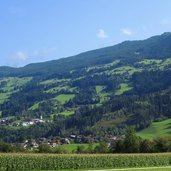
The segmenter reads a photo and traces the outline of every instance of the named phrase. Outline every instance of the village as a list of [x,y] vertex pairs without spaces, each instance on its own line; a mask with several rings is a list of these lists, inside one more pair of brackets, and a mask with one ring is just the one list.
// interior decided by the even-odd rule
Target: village
[[40,123],[45,123],[45,122],[41,116],[39,120],[39,118],[29,119],[17,122],[13,121],[13,119],[8,117],[4,117],[6,118],[1,118],[0,121],[0,125],[12,127],[23,127],[33,125]]
[[[100,137],[96,136],[86,136],[88,137],[81,135],[77,135],[71,134],[70,136],[62,138],[61,137],[45,138],[45,137],[37,139],[33,139],[25,140],[25,142],[21,144],[24,149],[31,150],[35,149],[42,145],[45,145],[53,148],[68,144],[79,144],[77,145],[86,144],[97,144],[101,141]],[[121,136],[109,136],[105,138],[107,138],[106,141],[108,145],[109,148],[110,146],[110,145],[116,141],[121,140],[122,140],[126,137],[123,135]]]
[[[94,136],[88,135],[90,136],[78,135],[72,134],[66,137],[55,137],[49,138],[43,137],[36,139],[26,139],[24,142],[20,143],[20,145],[23,149],[27,150],[31,150],[39,148],[41,145],[45,145],[52,148],[60,146],[67,144],[90,144],[88,143],[96,144],[96,143],[98,144],[101,140],[100,136]],[[1,118],[0,121],[0,125],[12,127],[18,127],[18,128],[22,127],[26,127],[42,123],[48,122],[50,121],[47,121],[43,120],[42,116],[39,118],[29,119],[18,122],[14,122],[11,118],[5,117],[7,118]],[[106,137],[105,138],[106,143],[107,141],[108,147],[114,142],[119,140],[123,140],[125,137],[124,135],[118,136],[109,136],[109,135]]]

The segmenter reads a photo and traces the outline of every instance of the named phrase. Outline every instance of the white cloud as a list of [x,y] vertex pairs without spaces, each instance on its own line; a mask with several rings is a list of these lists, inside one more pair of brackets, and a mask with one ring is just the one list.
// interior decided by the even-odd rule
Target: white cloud
[[106,33],[103,29],[99,29],[97,35],[98,38],[102,38],[103,39],[108,37],[108,35]]
[[127,35],[129,36],[133,34],[133,33],[130,29],[124,28],[121,29],[122,34]]
[[50,47],[48,48],[44,48],[31,51],[28,53],[27,53],[23,51],[19,51],[12,53],[7,56],[8,60],[7,65],[17,67],[23,66],[29,63],[33,63],[37,62],[48,61],[48,60],[56,57],[56,53],[57,49],[56,47]]
[[15,52],[8,55],[7,58],[8,59],[6,63],[6,65],[16,67],[22,66],[26,64],[29,58],[28,56],[29,56],[26,52],[20,51],[16,52]]
[[21,51],[17,51],[19,52],[16,52],[9,57],[13,60],[21,61],[24,61],[28,59],[28,57],[27,53]]

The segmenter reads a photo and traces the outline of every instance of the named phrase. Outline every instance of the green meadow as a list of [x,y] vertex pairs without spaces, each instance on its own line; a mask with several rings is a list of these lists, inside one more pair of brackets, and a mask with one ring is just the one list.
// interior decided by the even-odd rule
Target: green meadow
[[64,104],[69,101],[69,100],[74,98],[75,96],[75,94],[61,94],[57,96],[53,99],[57,100],[62,104]]
[[115,95],[120,95],[127,91],[131,90],[133,88],[131,87],[127,84],[126,83],[122,83],[121,82],[120,87],[115,93]]
[[148,139],[153,139],[159,137],[171,137],[171,119],[169,119],[159,122],[154,122],[147,128],[137,133],[137,135],[143,138]]
[[110,97],[108,97],[110,94],[103,91],[106,87],[107,86],[96,86],[96,92],[97,94],[100,98],[100,103],[98,105],[102,104],[102,103],[108,99]]
[[76,112],[72,111],[68,111],[70,110],[59,113],[66,116],[72,115]]
[[[66,144],[62,145],[56,148],[60,148],[59,147],[62,149],[60,150],[65,150],[69,153],[76,152],[77,148],[80,147],[84,150],[89,148],[89,144],[85,143],[81,143],[83,144]],[[93,149],[99,144],[97,143],[93,143],[92,146]]]
[[[21,78],[17,77],[9,77],[5,78],[1,78],[0,81],[0,83],[3,85],[0,85],[0,91],[1,89],[0,98],[0,104],[4,103],[12,94],[18,92],[16,91],[20,91],[18,90],[27,83],[32,80],[32,77],[25,77]],[[4,83],[6,84],[3,84]]]

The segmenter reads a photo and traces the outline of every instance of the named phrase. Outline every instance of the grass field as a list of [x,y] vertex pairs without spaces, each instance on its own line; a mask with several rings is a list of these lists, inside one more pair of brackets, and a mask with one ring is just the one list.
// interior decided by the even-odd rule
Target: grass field
[[155,64],[159,64],[163,61],[162,60],[152,59],[145,59],[139,62],[141,64],[148,65]]
[[71,79],[50,79],[48,80],[47,80],[40,82],[40,84],[45,85],[56,83],[60,83],[58,82],[62,83],[60,82],[66,82],[70,80]]
[[136,72],[140,70],[139,69],[129,66],[125,66],[123,67],[119,67],[115,69],[110,71],[109,73],[112,74],[120,74],[129,73],[127,74],[131,75]]
[[9,98],[9,94],[7,93],[0,93],[0,104],[5,103],[3,102]]
[[171,119],[169,119],[159,122],[154,122],[147,128],[137,133],[137,135],[143,138],[149,139],[153,139],[159,137],[171,137]]
[[36,103],[32,106],[28,109],[30,110],[35,110],[39,108],[39,106],[40,102],[39,102],[37,103]]
[[99,69],[103,69],[101,68],[108,70],[106,69],[110,69],[113,65],[114,66],[120,62],[120,60],[116,60],[112,62],[104,65],[99,65],[91,67],[89,67],[85,70],[88,72],[95,69],[98,70]]
[[163,60],[149,59],[145,59],[137,63],[144,65],[142,66],[146,66],[145,65],[149,67],[148,70],[154,70],[158,69],[162,70],[166,67],[171,64],[171,58],[170,58]]
[[67,116],[72,115],[76,112],[72,111],[65,111],[60,113],[60,114]]
[[75,94],[61,94],[59,95],[53,99],[59,100],[57,101],[61,102],[61,104],[64,104],[71,99],[75,97]]
[[120,89],[115,92],[115,95],[122,95],[123,93],[132,89],[133,88],[128,85],[129,84],[123,83],[121,83],[120,85]]
[[[87,149],[89,146],[89,144],[63,144],[65,145],[61,145],[60,148],[65,150],[66,148],[66,151],[70,152],[68,153],[75,152],[76,151],[78,146],[80,146],[84,148],[85,149]],[[93,149],[99,144],[97,143],[93,143],[92,146]]]
[[68,88],[68,86],[62,86],[60,87],[59,85],[58,87],[54,87],[49,89],[44,92],[49,93],[54,93],[58,92],[62,90],[67,90]]
[[0,94],[0,104],[4,103],[4,101],[8,100],[8,99],[12,94],[17,92],[17,90],[18,92],[20,88],[28,82],[31,81],[32,77],[25,77],[21,78],[17,77],[9,77],[5,78],[1,78],[0,81],[0,83],[3,85],[0,85],[0,90],[4,91],[1,93]]
[[72,88],[68,86],[57,86],[59,87],[54,87],[49,89],[44,92],[49,93],[56,93],[63,90],[68,92],[72,93],[77,90],[75,89],[77,88]]
[[104,86],[96,86],[96,90],[97,94],[101,93],[101,91],[106,87]]
[[100,98],[100,103],[97,105],[100,105],[105,101],[110,98],[108,97],[109,95],[110,94],[102,91],[107,87],[105,86],[96,86],[96,92],[97,94]]

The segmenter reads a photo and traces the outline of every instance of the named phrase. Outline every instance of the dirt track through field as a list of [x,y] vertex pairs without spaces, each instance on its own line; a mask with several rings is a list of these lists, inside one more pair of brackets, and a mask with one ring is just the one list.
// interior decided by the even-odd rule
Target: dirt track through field
[[112,169],[98,170],[85,170],[88,171],[124,171],[137,170],[151,170],[164,169],[171,169],[171,166],[167,166],[165,167],[151,167],[137,168],[128,168],[116,169]]

